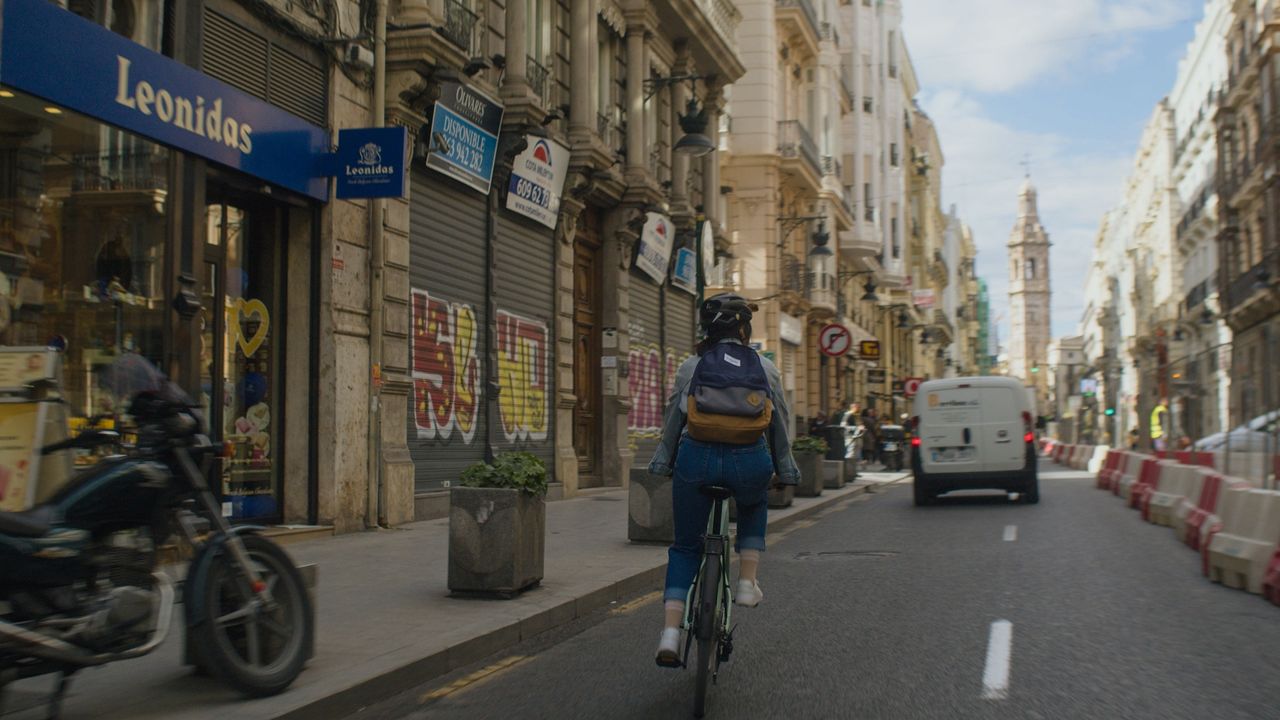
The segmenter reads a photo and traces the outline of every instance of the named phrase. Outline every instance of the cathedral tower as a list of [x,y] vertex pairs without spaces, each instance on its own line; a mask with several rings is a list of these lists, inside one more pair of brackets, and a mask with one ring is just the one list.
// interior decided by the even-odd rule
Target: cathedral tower
[[1043,415],[1047,410],[1049,370],[1047,366],[1047,351],[1051,336],[1050,292],[1050,241],[1038,217],[1037,194],[1028,175],[1020,191],[1018,216],[1008,242],[1010,277],[1009,289],[1011,330],[1009,350],[1009,374],[1022,379],[1028,385],[1037,387],[1037,411]]

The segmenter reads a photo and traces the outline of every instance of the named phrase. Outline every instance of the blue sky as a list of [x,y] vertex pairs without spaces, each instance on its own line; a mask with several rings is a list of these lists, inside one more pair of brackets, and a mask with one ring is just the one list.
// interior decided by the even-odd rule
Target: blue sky
[[1015,218],[1022,157],[1029,154],[1032,178],[1039,189],[1041,217],[1053,243],[1054,337],[1076,333],[1083,306],[1081,292],[1101,214],[1118,203],[1141,132],[1159,99],[1172,89],[1179,62],[1204,10],[1200,0],[912,0],[903,0],[906,41],[921,83],[920,104],[936,122],[946,162],[943,171],[944,207],[956,203],[961,218],[972,226],[979,250],[978,271],[990,284],[994,317],[1001,317],[1000,338],[1008,338],[1006,242]]

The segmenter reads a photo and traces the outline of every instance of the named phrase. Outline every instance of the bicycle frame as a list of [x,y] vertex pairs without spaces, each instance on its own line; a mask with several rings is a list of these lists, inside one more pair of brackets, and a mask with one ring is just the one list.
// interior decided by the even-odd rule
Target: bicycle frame
[[709,580],[705,576],[707,557],[717,554],[720,558],[719,587],[717,594],[717,603],[722,609],[722,621],[719,628],[713,628],[713,632],[718,630],[717,645],[722,638],[728,637],[732,618],[731,588],[729,582],[729,522],[728,499],[715,501],[708,521],[707,530],[703,537],[703,555],[698,572],[686,598],[685,612],[681,628],[687,631],[683,662],[687,666],[688,654],[695,638],[695,617],[700,609],[697,605],[703,584]]

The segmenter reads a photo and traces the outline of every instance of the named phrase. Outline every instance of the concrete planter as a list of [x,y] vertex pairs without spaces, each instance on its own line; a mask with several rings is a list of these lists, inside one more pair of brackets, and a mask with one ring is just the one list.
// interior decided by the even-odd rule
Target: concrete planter
[[824,486],[823,477],[823,461],[821,453],[797,452],[793,454],[800,471],[800,481],[795,487],[794,495],[800,497],[815,497],[821,495]]
[[455,487],[450,491],[450,518],[448,586],[452,593],[462,595],[485,595],[509,598],[539,583],[543,577],[546,524],[546,507],[543,499],[517,490]]
[[784,508],[792,505],[796,486],[789,485],[785,485],[778,489],[770,489],[767,504],[769,508]]
[[628,537],[631,542],[671,544],[674,540],[674,531],[672,493],[672,478],[652,475],[644,468],[633,468],[630,474],[629,499]]
[[844,464],[843,476],[846,484],[856,482],[859,472],[858,461],[854,459],[845,459]]
[[828,489],[839,489],[844,487],[846,483],[844,475],[845,469],[845,460],[823,460],[823,471],[824,487]]

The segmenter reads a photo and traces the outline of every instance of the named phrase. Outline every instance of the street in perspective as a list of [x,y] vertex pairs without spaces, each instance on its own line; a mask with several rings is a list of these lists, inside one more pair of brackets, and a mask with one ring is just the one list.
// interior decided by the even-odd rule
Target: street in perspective
[[1103,2],[904,0],[328,0],[0,0],[0,718],[7,720],[390,720],[402,718],[1279,718],[1280,685],[1280,155],[1280,0],[1110,0]]

